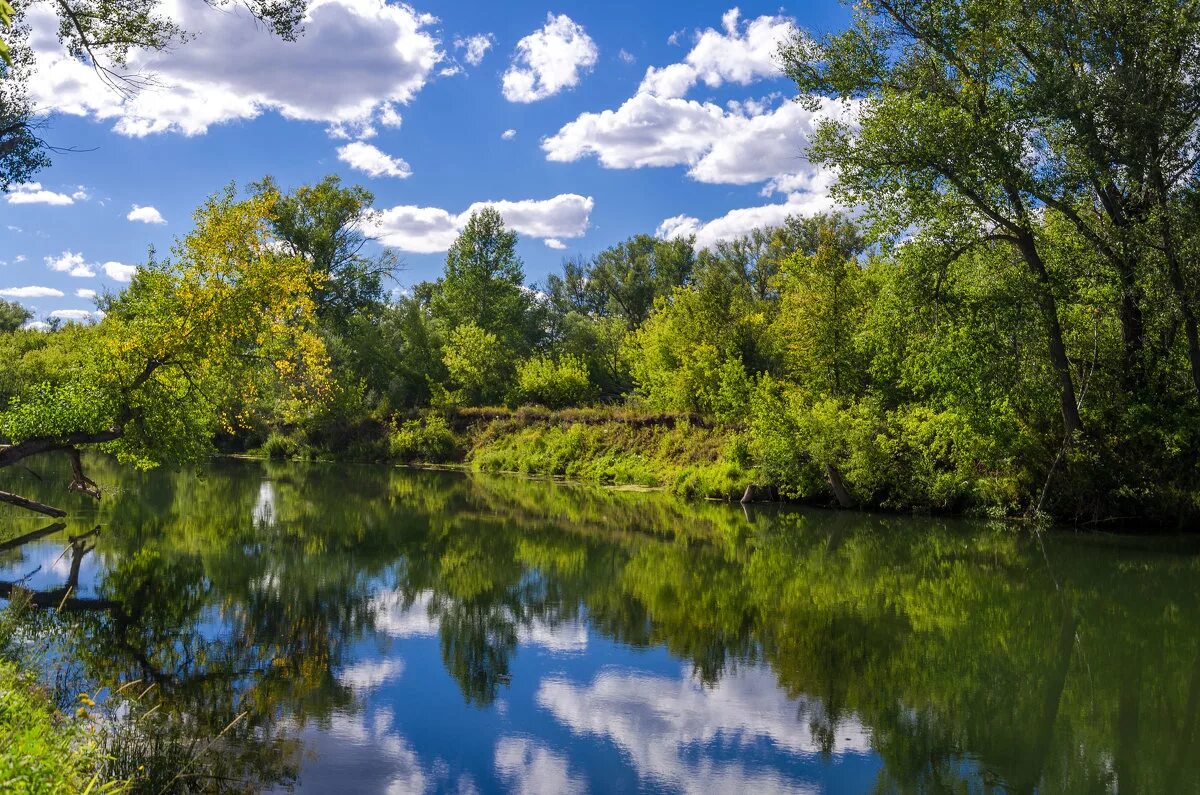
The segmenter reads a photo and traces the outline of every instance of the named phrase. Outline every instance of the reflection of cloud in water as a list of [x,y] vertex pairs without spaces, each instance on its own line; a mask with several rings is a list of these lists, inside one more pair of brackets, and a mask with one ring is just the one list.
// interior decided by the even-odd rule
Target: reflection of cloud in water
[[432,789],[433,783],[409,743],[392,729],[393,715],[387,709],[379,709],[371,715],[336,713],[322,726],[309,725],[298,734],[311,761],[317,761],[302,768],[299,783],[301,789],[314,792],[363,793],[422,793]]
[[343,670],[338,679],[341,683],[358,691],[369,690],[397,679],[401,676],[404,670],[404,661],[396,657],[378,660],[363,660],[347,666]]
[[270,526],[274,525],[276,516],[275,497],[275,492],[272,481],[262,480],[259,491],[252,513],[254,524]]
[[[434,594],[430,591],[425,591],[418,593],[411,605],[405,608],[403,596],[392,592],[380,593],[374,597],[372,606],[377,630],[394,638],[421,637],[432,637],[438,635],[439,621],[433,608]],[[525,622],[518,622],[510,615],[517,625],[517,636],[519,644],[538,646],[557,653],[582,652],[586,650],[588,642],[588,630],[584,621],[576,620],[553,622],[537,616]]]
[[[716,761],[705,755],[715,744],[748,746],[766,739],[777,748],[796,755],[817,753],[820,749],[803,717],[804,704],[789,700],[779,688],[773,674],[767,669],[750,669],[726,676],[715,687],[707,688],[686,673],[678,680],[627,671],[606,671],[585,686],[559,679],[546,680],[539,688],[536,701],[575,733],[608,737],[626,752],[639,775],[684,791],[701,792],[792,792],[815,789],[811,784],[787,780],[775,772],[750,769],[738,762]],[[855,720],[839,723],[835,753],[869,753],[869,732]]]
[[538,743],[526,738],[516,737],[502,737],[497,744],[495,751],[495,767],[498,777],[503,780],[507,791],[515,793],[538,795],[545,793],[582,793],[586,791],[586,784],[582,779],[571,776],[567,759],[563,756]]

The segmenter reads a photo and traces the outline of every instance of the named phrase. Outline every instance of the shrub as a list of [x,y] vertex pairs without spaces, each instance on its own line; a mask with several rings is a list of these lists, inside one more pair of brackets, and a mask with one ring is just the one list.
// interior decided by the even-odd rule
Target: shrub
[[416,461],[439,463],[455,460],[459,454],[459,445],[458,440],[445,418],[438,414],[431,414],[422,419],[417,419],[406,421],[394,430],[390,439],[390,453],[394,459],[407,462]]
[[592,400],[596,391],[591,383],[586,362],[582,358],[568,354],[561,357],[556,361],[546,356],[538,356],[520,363],[517,372],[517,397],[520,402],[540,404],[552,408],[561,408],[580,405]]
[[298,457],[302,446],[297,440],[278,431],[271,431],[260,447],[260,453],[270,459],[286,459]]

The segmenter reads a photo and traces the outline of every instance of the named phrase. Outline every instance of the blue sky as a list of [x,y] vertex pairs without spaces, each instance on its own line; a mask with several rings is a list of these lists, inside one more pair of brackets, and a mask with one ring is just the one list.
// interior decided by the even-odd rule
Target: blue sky
[[437,277],[446,245],[472,205],[494,201],[519,233],[528,281],[538,282],[567,256],[591,254],[636,233],[695,234],[701,246],[801,213],[829,208],[828,177],[802,159],[805,138],[818,118],[847,112],[832,104],[811,113],[793,102],[794,90],[772,65],[776,42],[794,28],[816,34],[844,27],[849,11],[835,1],[786,6],[752,3],[419,3],[411,6],[374,0],[313,0],[303,38],[291,45],[274,40],[239,12],[215,11],[198,0],[169,0],[165,9],[197,37],[168,55],[135,54],[131,70],[156,76],[158,85],[125,98],[101,83],[92,70],[62,54],[43,5],[29,12],[38,64],[30,92],[50,116],[45,136],[52,145],[80,150],[63,154],[31,184],[13,187],[3,206],[0,296],[21,300],[39,316],[79,317],[93,307],[88,292],[119,289],[150,245],[164,251],[190,228],[190,213],[206,196],[233,180],[242,185],[270,173],[286,188],[312,182],[332,173],[371,189],[381,218],[372,233],[402,256],[402,285]]

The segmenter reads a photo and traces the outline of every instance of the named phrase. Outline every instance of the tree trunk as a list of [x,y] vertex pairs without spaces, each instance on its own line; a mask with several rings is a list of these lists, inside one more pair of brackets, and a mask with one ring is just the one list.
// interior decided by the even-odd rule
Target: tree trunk
[[1031,233],[1023,232],[1018,237],[1018,248],[1039,285],[1037,300],[1043,316],[1051,363],[1059,382],[1060,406],[1065,432],[1068,438],[1085,430],[1079,411],[1072,375],[1064,341],[1057,306],[1049,276]]
[[847,488],[845,487],[843,479],[839,469],[835,465],[826,463],[825,470],[828,482],[841,508],[852,508],[855,504],[854,500]]
[[1196,316],[1186,283],[1183,276],[1178,254],[1174,244],[1173,232],[1165,199],[1160,199],[1159,211],[1162,215],[1160,223],[1160,231],[1163,249],[1168,267],[1169,281],[1179,305],[1184,324],[1192,383],[1200,399],[1200,332],[1198,332]]
[[63,510],[37,502],[21,496],[4,491],[0,491],[0,503],[7,503],[56,518],[66,517],[67,512]]

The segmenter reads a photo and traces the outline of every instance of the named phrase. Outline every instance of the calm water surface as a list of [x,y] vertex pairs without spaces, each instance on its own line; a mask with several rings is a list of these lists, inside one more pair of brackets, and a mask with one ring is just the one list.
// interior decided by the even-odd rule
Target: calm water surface
[[292,787],[305,792],[865,792],[1200,792],[1200,560],[1183,544],[1068,535],[1036,537],[1010,527],[712,504],[686,505],[668,498],[522,480],[363,467],[223,462],[203,474],[133,473],[99,461],[93,474],[112,491],[98,507],[61,493],[61,481],[9,474],[8,487],[74,510],[67,527],[18,546],[10,541],[45,524],[15,512],[0,513],[0,582],[19,582],[57,604],[71,584],[61,619],[66,639],[46,670],[67,668],[86,683],[154,682],[164,708],[213,735],[241,713],[228,755],[239,776],[267,789]]

